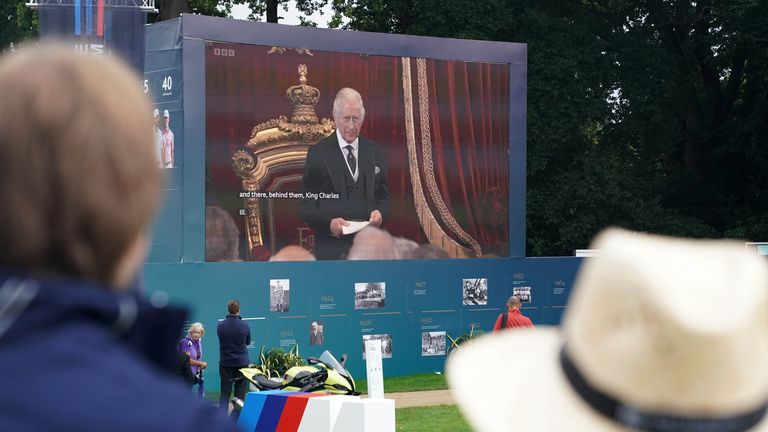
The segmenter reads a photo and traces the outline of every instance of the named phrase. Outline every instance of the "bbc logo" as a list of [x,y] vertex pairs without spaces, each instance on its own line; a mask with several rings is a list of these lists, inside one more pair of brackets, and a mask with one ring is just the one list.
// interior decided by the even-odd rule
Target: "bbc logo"
[[216,56],[220,56],[235,57],[235,51],[234,49],[214,48],[214,55]]

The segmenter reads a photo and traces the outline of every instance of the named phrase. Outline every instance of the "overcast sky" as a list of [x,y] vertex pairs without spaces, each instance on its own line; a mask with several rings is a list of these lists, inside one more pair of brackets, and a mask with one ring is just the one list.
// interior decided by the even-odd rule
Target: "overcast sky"
[[[289,8],[288,12],[284,11],[280,5],[278,8],[278,16],[284,17],[280,21],[281,24],[296,25],[300,24],[299,17],[300,14],[295,7],[295,3],[291,1],[288,2]],[[320,28],[327,28],[327,24],[332,15],[330,1],[325,10],[325,14],[321,16],[318,12],[309,17],[317,23]],[[246,19],[250,12],[250,9],[244,4],[237,4],[232,7],[232,14],[235,19]],[[261,20],[266,22],[266,16],[262,16]]]

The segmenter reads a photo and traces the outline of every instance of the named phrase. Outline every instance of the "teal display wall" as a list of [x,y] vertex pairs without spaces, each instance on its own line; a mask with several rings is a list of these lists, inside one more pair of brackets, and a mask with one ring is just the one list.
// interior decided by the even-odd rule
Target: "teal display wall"
[[[261,348],[282,347],[287,350],[297,344],[302,356],[317,356],[326,348],[336,355],[348,353],[350,371],[357,377],[364,377],[363,335],[386,334],[391,336],[391,358],[384,358],[384,375],[391,376],[443,370],[446,355],[425,355],[422,349],[423,332],[445,333],[446,349],[450,348],[450,339],[470,331],[471,325],[484,332],[491,330],[507,299],[518,288],[530,288],[530,303],[524,303],[523,313],[531,318],[535,325],[559,325],[581,258],[522,258],[503,259],[355,262],[149,264],[146,269],[147,293],[157,301],[171,301],[189,306],[192,310],[191,321],[201,321],[205,327],[204,356],[212,367],[207,378],[210,388],[217,388],[218,339],[215,331],[218,321],[226,315],[226,304],[231,298],[241,301],[241,315],[250,326],[253,338],[249,351],[251,361],[256,362]],[[355,283],[384,283],[384,303],[381,308],[355,309]],[[288,312],[270,311],[270,280],[289,280]],[[463,279],[487,279],[486,304],[464,304]],[[324,332],[324,345],[309,345],[311,321],[321,321]]]
[[[210,365],[206,380],[208,390],[219,390],[217,322],[226,315],[226,303],[231,299],[240,299],[243,317],[251,328],[253,340],[248,352],[252,362],[257,361],[260,348],[297,348],[303,356],[318,356],[325,348],[337,355],[348,353],[350,371],[358,378],[364,377],[363,338],[375,335],[386,340],[385,377],[443,370],[452,339],[470,331],[490,331],[507,298],[515,292],[529,296],[522,310],[537,325],[559,325],[581,258],[525,258],[525,162],[527,47],[523,44],[449,40],[293,27],[186,15],[179,19],[148,26],[146,33],[145,88],[157,103],[148,109],[169,110],[175,138],[175,167],[163,170],[167,177],[166,199],[155,224],[153,242],[144,274],[146,294],[156,303],[184,304],[191,310],[190,320],[204,323],[203,357]],[[205,263],[205,230],[206,160],[205,66],[204,57],[206,40],[321,49],[331,46],[347,52],[500,62],[510,64],[510,100],[509,200],[507,212],[509,223],[509,258],[408,261],[346,261],[290,263],[254,262]],[[321,322],[325,337],[323,345],[309,345],[311,321]],[[286,307],[277,307],[269,287],[279,281],[288,289],[280,302]],[[373,294],[365,289],[375,287]]]

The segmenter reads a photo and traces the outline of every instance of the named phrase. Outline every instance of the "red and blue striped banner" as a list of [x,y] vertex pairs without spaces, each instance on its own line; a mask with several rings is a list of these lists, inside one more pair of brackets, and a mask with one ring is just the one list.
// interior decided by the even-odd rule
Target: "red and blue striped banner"
[[[105,32],[104,27],[105,0],[96,0],[95,6],[93,0],[85,0],[85,4],[80,0],[74,0],[74,11],[73,15],[74,21],[74,35],[79,36],[83,35],[90,36],[94,33],[99,37],[103,37]],[[93,28],[93,17],[94,9],[96,9],[96,29]],[[83,28],[82,22],[85,15],[85,27]]]
[[134,67],[139,74],[143,73],[144,65],[144,26],[146,22],[146,12],[138,7],[112,7],[104,0],[73,0],[69,6],[55,5],[43,5],[38,8],[40,38],[73,39],[77,52],[96,55],[118,55]]

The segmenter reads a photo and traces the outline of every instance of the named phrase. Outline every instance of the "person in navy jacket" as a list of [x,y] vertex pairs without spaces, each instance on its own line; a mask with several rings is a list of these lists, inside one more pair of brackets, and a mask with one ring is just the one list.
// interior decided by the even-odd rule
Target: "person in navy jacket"
[[[221,382],[221,390],[219,403],[220,407],[227,409],[233,385],[235,389],[235,397],[243,401],[248,388],[248,382],[238,369],[248,367],[249,361],[247,347],[251,342],[250,327],[240,318],[240,301],[231,299],[227,304],[228,316],[217,325],[217,333],[219,338],[220,354],[219,367]],[[236,410],[233,415],[237,416]]]
[[0,301],[0,431],[236,431],[235,424],[214,407],[196,398],[176,374],[178,359],[175,346],[187,313],[182,308],[154,306],[143,299],[137,280],[146,255],[147,237],[159,202],[162,180],[155,158],[148,99],[140,89],[140,78],[113,57],[77,55],[71,46],[27,47],[0,60]]

